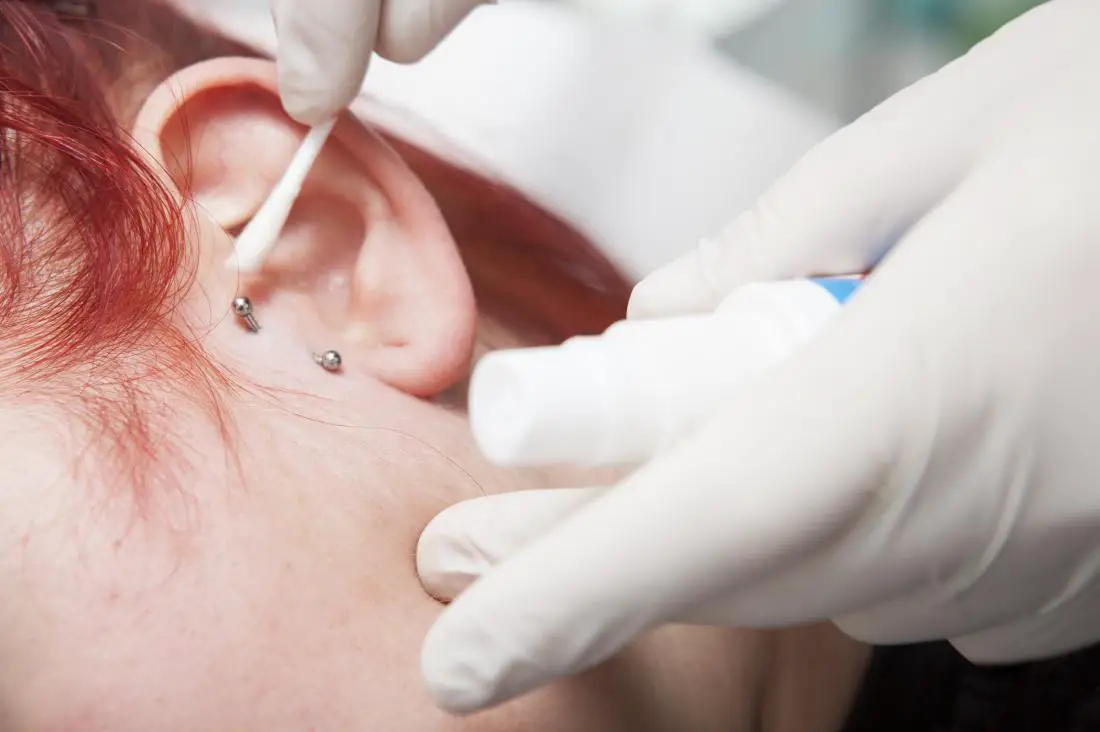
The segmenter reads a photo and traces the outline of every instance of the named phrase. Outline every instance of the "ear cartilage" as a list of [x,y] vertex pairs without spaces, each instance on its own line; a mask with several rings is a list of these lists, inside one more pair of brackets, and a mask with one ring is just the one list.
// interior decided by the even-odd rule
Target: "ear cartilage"
[[268,197],[237,238],[234,252],[226,261],[226,268],[237,268],[241,273],[248,274],[257,272],[275,245],[306,178],[332,130],[336,120],[334,119],[311,128],[292,159],[285,173],[272,190]]
[[328,372],[336,372],[340,370],[342,366],[342,357],[336,350],[329,350],[321,354],[313,354],[313,360]]
[[248,297],[243,296],[239,296],[233,299],[232,306],[233,310],[236,315],[244,320],[249,330],[254,333],[258,332],[261,328],[254,314],[252,303]]

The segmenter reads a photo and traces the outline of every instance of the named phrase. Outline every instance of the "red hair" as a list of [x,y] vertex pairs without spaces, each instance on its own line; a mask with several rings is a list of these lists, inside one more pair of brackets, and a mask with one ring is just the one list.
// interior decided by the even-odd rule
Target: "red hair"
[[108,457],[113,472],[103,477],[113,485],[126,475],[143,515],[150,509],[151,487],[172,475],[153,468],[170,465],[175,443],[163,428],[172,421],[164,389],[202,410],[226,430],[218,398],[229,382],[175,312],[196,272],[182,206],[133,145],[110,98],[112,65],[95,47],[101,43],[120,48],[107,37],[116,30],[94,18],[97,3],[67,3],[63,12],[41,2],[2,0],[0,7],[0,344],[0,379],[6,395],[22,402],[44,402],[80,416],[99,441],[94,454]]
[[[139,152],[126,131],[138,102],[173,72],[210,57],[255,55],[251,50],[191,23],[168,5],[154,0],[0,0],[0,387],[5,399],[43,402],[81,418],[98,441],[99,483],[124,484],[146,518],[168,489],[180,492],[183,452],[176,449],[179,409],[190,409],[206,415],[232,450],[231,429],[222,401],[234,384],[176,312],[194,280],[196,264],[188,243],[186,209]],[[480,301],[513,313],[519,303],[544,322],[549,340],[601,330],[622,314],[630,286],[578,233],[511,192],[454,169],[432,164],[426,154],[395,142],[399,150],[437,196],[460,244]],[[507,232],[523,230],[527,246],[519,246]],[[505,231],[494,231],[485,221],[497,221]],[[455,190],[469,194],[452,201]]]

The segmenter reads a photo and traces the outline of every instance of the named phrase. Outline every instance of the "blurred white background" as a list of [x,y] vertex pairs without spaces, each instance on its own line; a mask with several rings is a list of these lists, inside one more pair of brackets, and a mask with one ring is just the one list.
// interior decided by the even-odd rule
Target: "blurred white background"
[[1039,4],[1039,0],[789,0],[751,26],[727,39],[721,46],[735,59],[779,82],[844,121],[851,120],[897,90],[956,57],[1004,23],[1029,8]]

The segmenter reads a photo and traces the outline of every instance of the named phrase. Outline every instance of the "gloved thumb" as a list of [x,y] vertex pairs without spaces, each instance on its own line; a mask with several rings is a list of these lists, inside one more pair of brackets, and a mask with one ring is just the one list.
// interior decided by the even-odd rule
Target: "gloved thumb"
[[420,0],[413,2],[388,2],[383,7],[376,51],[385,58],[400,63],[409,63],[420,60],[427,54],[479,5],[494,4],[498,0]]
[[749,282],[867,271],[912,224],[955,186],[972,156],[972,135],[943,119],[923,120],[919,101],[934,92],[917,85],[816,146],[752,206],[716,236],[703,239],[695,249],[649,275],[634,288],[628,310],[628,317],[661,317],[712,310],[734,289]]
[[331,1],[318,3],[304,2],[300,0],[270,0],[278,37],[277,68],[279,90],[285,110],[292,118],[306,125],[314,125],[327,121],[337,115],[359,92],[377,39],[382,0]]
[[454,505],[438,514],[422,532],[417,548],[417,570],[425,590],[436,599],[449,602],[480,576],[602,493],[604,489],[553,489],[526,491],[480,497]]
[[429,52],[477,6],[494,0],[404,0],[398,3],[379,0],[329,0],[315,4],[298,0],[271,0],[279,41],[277,56],[279,89],[287,113],[303,124],[314,125],[331,119],[349,104],[360,91],[373,52],[400,63],[417,61]]

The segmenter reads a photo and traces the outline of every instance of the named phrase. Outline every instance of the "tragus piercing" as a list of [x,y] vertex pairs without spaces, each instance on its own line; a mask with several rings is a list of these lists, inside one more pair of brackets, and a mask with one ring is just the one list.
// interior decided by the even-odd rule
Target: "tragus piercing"
[[340,370],[342,365],[342,357],[336,350],[329,350],[321,354],[313,354],[313,361],[319,365],[327,371],[332,372],[336,372]]
[[237,296],[232,303],[232,307],[235,314],[244,320],[249,330],[254,333],[260,331],[260,326],[254,315],[252,303],[248,297],[242,296]]

